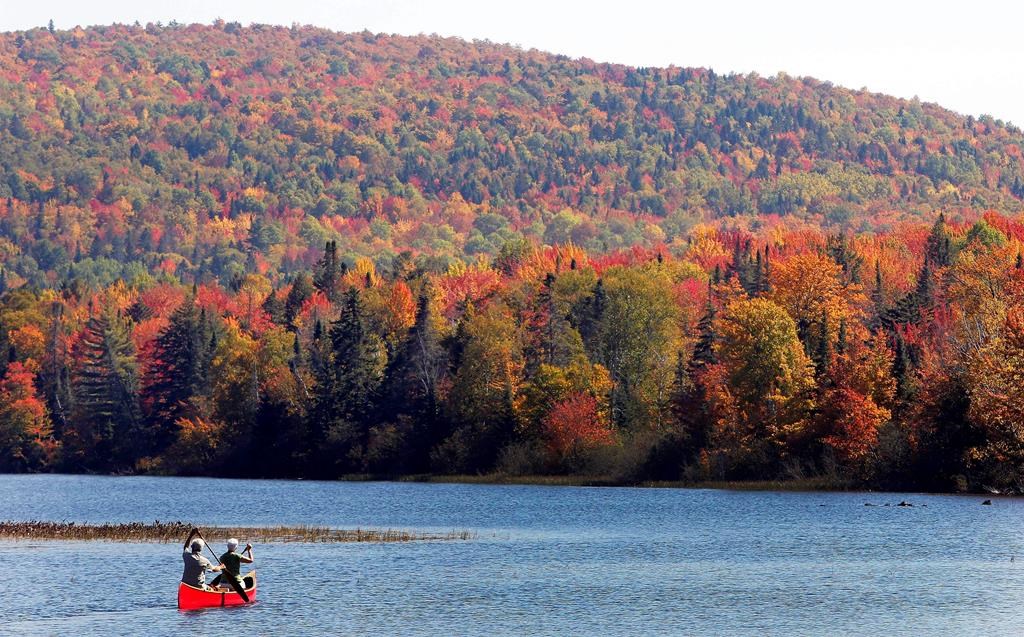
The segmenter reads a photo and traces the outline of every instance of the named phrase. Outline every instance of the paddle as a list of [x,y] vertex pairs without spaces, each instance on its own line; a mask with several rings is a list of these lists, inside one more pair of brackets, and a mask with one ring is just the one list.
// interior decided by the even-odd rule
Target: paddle
[[[229,575],[225,577],[222,576],[222,580],[226,579],[234,590],[246,604],[250,602],[248,595],[234,577]],[[215,558],[216,562],[222,565],[222,563],[213,550],[205,540],[200,531],[196,527],[196,532],[199,537],[207,547]]]

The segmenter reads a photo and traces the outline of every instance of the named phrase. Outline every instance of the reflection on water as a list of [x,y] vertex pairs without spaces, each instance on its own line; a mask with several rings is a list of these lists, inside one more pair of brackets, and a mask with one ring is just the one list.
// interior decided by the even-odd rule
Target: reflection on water
[[[182,613],[175,609],[176,582],[180,574],[180,546],[42,542],[0,543],[0,635],[215,634],[226,629],[260,635],[911,635],[1023,634],[1024,630],[1024,549],[1019,534],[1023,501],[998,498],[990,508],[974,497],[873,494],[767,493],[693,490],[213,480],[209,479],[0,476],[0,519],[102,521],[181,519],[203,524],[304,524],[478,531],[474,541],[375,545],[344,544],[256,546],[261,599],[254,607]],[[904,501],[915,507],[864,506]]]

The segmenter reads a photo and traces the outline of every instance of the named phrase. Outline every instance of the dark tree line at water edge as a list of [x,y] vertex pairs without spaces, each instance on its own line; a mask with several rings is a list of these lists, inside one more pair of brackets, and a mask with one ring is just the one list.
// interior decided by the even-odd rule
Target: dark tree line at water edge
[[969,224],[950,224],[941,215],[932,226],[866,236],[700,230],[683,251],[640,250],[593,256],[570,244],[552,249],[512,243],[495,259],[480,258],[431,272],[399,257],[384,271],[365,258],[349,262],[328,242],[315,268],[276,285],[253,273],[226,287],[158,280],[134,287],[121,282],[80,296],[73,291],[20,288],[0,296],[0,468],[6,471],[141,472],[235,476],[297,476],[327,478],[358,474],[558,474],[595,476],[614,481],[824,478],[831,484],[940,489],[1017,485],[1024,449],[1019,431],[1024,353],[1024,270],[1020,253],[1024,225],[992,214]]

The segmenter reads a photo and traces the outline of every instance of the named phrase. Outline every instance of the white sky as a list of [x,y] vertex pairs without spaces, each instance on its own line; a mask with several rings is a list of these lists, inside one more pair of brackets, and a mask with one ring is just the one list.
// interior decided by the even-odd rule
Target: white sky
[[483,0],[342,0],[315,2],[304,0],[52,0],[48,1],[0,0],[0,30],[9,31],[45,25],[51,17],[59,28],[97,24],[168,21],[209,23],[217,18],[244,23],[311,24],[337,30],[409,34],[434,33],[513,44],[602,61],[644,66],[706,66],[721,72],[757,72],[768,77],[782,71],[795,76],[811,76],[840,85],[935,102],[964,114],[985,114],[1024,125],[1024,4],[1013,0],[934,1],[878,0],[777,0],[659,1],[649,0],[521,0],[494,2]]

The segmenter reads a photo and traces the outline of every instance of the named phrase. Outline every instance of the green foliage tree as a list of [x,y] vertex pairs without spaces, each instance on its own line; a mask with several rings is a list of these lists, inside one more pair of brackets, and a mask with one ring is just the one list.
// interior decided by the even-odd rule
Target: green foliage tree
[[953,257],[953,249],[952,238],[947,226],[944,213],[940,213],[927,239],[925,256],[927,261],[933,264],[937,267],[947,267],[952,263]]
[[680,336],[678,306],[672,301],[671,282],[664,274],[653,274],[624,269],[612,269],[605,273],[604,286],[607,295],[599,326],[598,360],[609,370],[615,383],[612,393],[612,418],[619,427],[637,429],[663,424],[667,416],[678,340]]
[[492,469],[501,449],[510,442],[517,426],[521,384],[524,365],[521,336],[513,318],[505,308],[492,306],[479,313],[468,311],[457,337],[462,340],[461,351],[448,398],[447,410],[456,424],[455,431],[431,454],[434,469],[449,472],[477,472]]
[[[302,272],[297,275],[293,281],[285,302],[284,309],[284,317],[285,325],[291,328],[295,328],[295,320],[307,299],[313,294],[315,288],[310,278],[306,273]],[[326,283],[332,290],[334,284]]]

